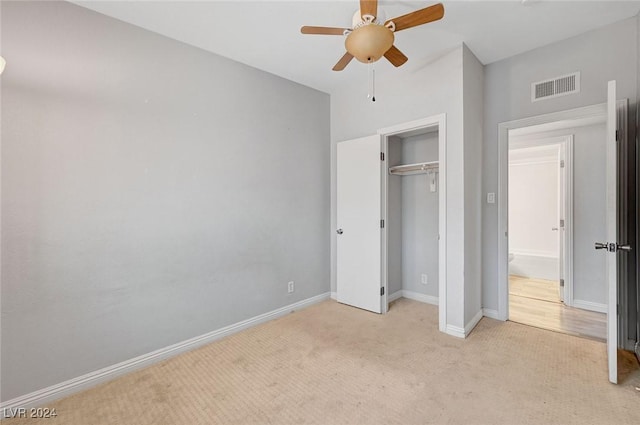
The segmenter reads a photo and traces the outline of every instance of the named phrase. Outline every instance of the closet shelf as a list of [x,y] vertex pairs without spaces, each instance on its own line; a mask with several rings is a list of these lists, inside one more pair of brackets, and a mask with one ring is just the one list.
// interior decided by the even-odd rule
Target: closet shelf
[[427,162],[403,165],[391,167],[389,169],[389,173],[393,175],[407,175],[422,174],[426,174],[431,171],[438,171],[439,166],[437,161],[433,161],[431,162]]

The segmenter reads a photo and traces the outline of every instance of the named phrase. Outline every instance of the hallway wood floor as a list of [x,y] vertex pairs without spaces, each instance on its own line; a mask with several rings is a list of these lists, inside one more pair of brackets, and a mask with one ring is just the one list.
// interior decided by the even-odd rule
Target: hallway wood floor
[[566,306],[560,301],[557,290],[557,283],[552,281],[537,279],[531,279],[510,275],[509,280],[509,320],[519,323],[540,328],[601,341],[606,341],[606,314]]

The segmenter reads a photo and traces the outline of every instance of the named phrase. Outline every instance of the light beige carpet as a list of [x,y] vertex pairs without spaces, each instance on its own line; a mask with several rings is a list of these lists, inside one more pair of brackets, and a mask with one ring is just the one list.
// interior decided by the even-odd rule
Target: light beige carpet
[[466,341],[440,333],[437,329],[437,307],[401,299],[395,302],[387,316],[378,315],[328,301],[254,328],[52,404],[57,410],[58,418],[46,420],[6,420],[2,425],[31,424],[98,425],[103,424],[358,424],[640,424],[640,380],[637,371],[620,386],[607,383],[605,348],[603,343],[547,331],[508,322],[504,323],[484,318]]

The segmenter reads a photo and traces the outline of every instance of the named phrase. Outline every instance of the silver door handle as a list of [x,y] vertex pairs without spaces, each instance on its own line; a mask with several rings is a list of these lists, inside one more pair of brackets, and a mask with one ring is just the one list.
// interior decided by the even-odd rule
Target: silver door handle
[[595,245],[595,249],[598,250],[603,249],[608,250],[609,246],[608,247],[608,243],[602,243],[596,242]]
[[550,229],[553,231],[558,231],[558,227],[554,227]]
[[337,229],[336,231],[338,235],[339,235],[343,234],[343,230],[341,229]]
[[617,250],[629,251],[633,250],[632,249],[630,245],[617,245]]

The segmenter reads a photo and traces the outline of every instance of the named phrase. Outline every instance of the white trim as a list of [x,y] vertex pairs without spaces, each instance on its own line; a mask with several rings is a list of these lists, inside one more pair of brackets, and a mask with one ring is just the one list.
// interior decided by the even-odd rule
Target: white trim
[[20,408],[27,408],[36,407],[89,388],[103,382],[108,381],[125,374],[151,365],[160,361],[194,349],[243,330],[288,314],[292,312],[329,299],[331,293],[327,292],[254,317],[187,340],[145,354],[93,372],[48,387],[7,401],[0,405],[0,411],[7,412]]
[[483,311],[481,308],[472,319],[465,326],[464,333],[465,331],[465,337],[468,336],[478,323],[479,323],[483,316]]
[[[439,176],[439,280],[439,301],[439,331],[447,333],[447,223],[447,199],[446,195],[447,183],[447,141],[446,113],[429,117],[380,129],[378,131],[382,138],[382,148],[386,158],[388,158],[388,140],[390,136],[433,128],[438,131]],[[386,219],[388,215],[387,191],[389,174],[384,172],[383,184],[384,198],[383,218]],[[387,244],[386,231],[387,227],[385,225],[383,241],[383,265],[387,263]],[[383,286],[387,288],[387,267],[382,272]]]
[[332,291],[331,293],[330,291],[330,298],[334,300],[337,300],[337,293],[336,291]]
[[558,253],[554,253],[549,251],[523,250],[511,249],[509,253],[518,256],[535,257],[553,259],[559,259]]
[[547,158],[549,159],[541,158],[533,160],[531,159],[527,159],[509,160],[509,166],[517,167],[522,166],[538,165],[545,164],[554,164],[558,162],[556,158]]
[[483,308],[482,313],[483,311],[483,316],[486,317],[493,319],[500,320],[499,318],[499,314],[497,310],[491,309]]
[[445,331],[446,334],[450,335],[455,337],[464,339],[466,336],[465,337],[465,332],[463,328],[456,326],[447,324]]
[[387,127],[378,130],[378,134],[382,136],[388,136],[395,135],[407,132],[432,128],[439,131],[441,130],[441,120],[445,120],[445,113],[424,118]]
[[564,285],[563,301],[566,306],[574,306],[574,280],[573,276],[574,258],[574,159],[574,135],[570,134],[564,142],[564,159],[565,163],[564,174],[565,181],[564,188],[564,215],[565,223],[563,239],[565,250],[563,254],[563,273]]
[[507,233],[508,229],[508,153],[509,131],[522,128],[552,123],[556,123],[556,129],[577,127],[584,122],[591,122],[595,119],[600,120],[602,116],[606,116],[606,103],[537,116],[501,123],[498,126],[498,240],[497,264],[498,272],[498,320],[508,321],[508,237]]
[[415,292],[406,290],[402,290],[402,297],[413,300],[433,305],[439,305],[439,298],[435,296],[428,295]]
[[399,290],[389,295],[388,298],[388,302],[390,303],[402,297],[403,297],[403,291],[401,290]]
[[607,306],[606,304],[574,299],[573,302],[573,307],[591,311],[603,313],[607,313]]
[[477,313],[465,326],[464,328],[452,325],[447,325],[446,329],[446,333],[452,336],[465,339],[464,338],[468,337],[471,332],[480,321],[484,315],[482,309],[477,312]]

